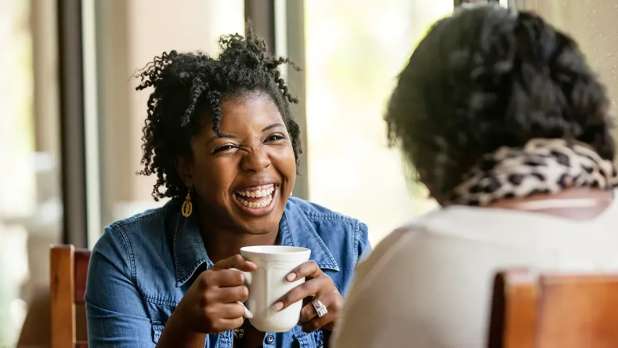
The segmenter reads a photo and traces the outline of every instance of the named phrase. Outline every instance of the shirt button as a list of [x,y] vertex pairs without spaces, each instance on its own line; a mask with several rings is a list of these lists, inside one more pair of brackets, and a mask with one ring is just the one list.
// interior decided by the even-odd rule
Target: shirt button
[[272,344],[274,341],[275,340],[273,335],[267,335],[266,338],[266,343],[268,344]]

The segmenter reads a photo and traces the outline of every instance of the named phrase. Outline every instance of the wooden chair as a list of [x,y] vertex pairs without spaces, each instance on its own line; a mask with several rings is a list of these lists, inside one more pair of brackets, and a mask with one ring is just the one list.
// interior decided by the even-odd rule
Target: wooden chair
[[490,325],[489,348],[548,348],[593,347],[597,348],[618,347],[618,274],[538,274],[525,270],[512,270],[497,274],[495,280]]
[[63,245],[59,246],[52,246],[50,251],[51,261],[50,273],[51,315],[51,348],[87,347],[87,334],[85,304],[84,300],[88,266],[91,251],[84,249],[76,249],[71,245]]

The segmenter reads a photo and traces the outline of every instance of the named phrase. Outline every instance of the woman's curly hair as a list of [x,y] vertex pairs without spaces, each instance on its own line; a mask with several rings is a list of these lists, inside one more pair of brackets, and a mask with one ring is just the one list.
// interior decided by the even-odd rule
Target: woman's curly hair
[[302,152],[300,141],[300,130],[298,125],[291,117],[289,104],[298,102],[290,93],[277,68],[280,64],[291,63],[285,58],[275,58],[268,54],[264,41],[254,36],[250,30],[245,38],[238,34],[222,36],[219,41],[222,52],[217,60],[202,52],[191,53],[165,52],[155,58],[136,75],[140,82],[135,90],[141,90],[151,87],[155,88],[147,101],[147,115],[143,129],[142,144],[143,156],[141,160],[143,168],[138,174],[147,175],[155,174],[157,178],[152,194],[155,200],[165,197],[177,197],[183,195],[187,190],[177,172],[176,165],[178,157],[191,155],[191,138],[200,131],[204,124],[205,117],[211,117],[213,132],[220,134],[219,126],[222,117],[221,104],[224,99],[256,91],[269,95],[277,106],[290,135],[294,153],[297,163]]
[[466,9],[437,23],[422,41],[399,76],[398,83],[390,99],[385,117],[390,142],[401,146],[404,154],[435,197],[446,195],[461,181],[462,176],[485,155],[502,146],[519,147],[532,138],[561,138],[581,141],[590,145],[605,159],[614,158],[614,144],[611,134],[611,122],[608,113],[608,101],[604,88],[591,71],[573,39],[552,27],[535,14],[524,11],[517,13],[493,5]]

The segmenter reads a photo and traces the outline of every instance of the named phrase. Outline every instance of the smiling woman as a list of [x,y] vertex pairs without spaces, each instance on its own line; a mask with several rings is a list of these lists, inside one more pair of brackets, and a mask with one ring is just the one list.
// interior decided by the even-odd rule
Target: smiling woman
[[[180,175],[186,187],[192,187],[200,199],[198,207],[201,216],[207,217],[209,221],[217,221],[217,225],[230,227],[229,235],[235,233],[256,235],[261,234],[268,235],[278,223],[294,186],[296,171],[294,151],[282,116],[273,100],[266,92],[252,91],[234,97],[224,98],[221,104],[221,113],[226,116],[219,121],[219,135],[213,129],[213,122],[208,120],[198,133],[191,140],[192,156],[180,158]],[[214,256],[219,253],[213,250],[210,255]],[[274,242],[265,239],[262,243]]]
[[[152,193],[155,200],[169,196],[170,201],[162,207],[116,222],[109,226],[94,248],[90,264],[86,297],[90,346],[110,346],[291,347],[316,347],[326,345],[342,305],[344,293],[360,256],[369,249],[366,226],[361,222],[291,196],[296,178],[296,165],[301,152],[299,128],[290,115],[289,103],[294,101],[276,67],[287,59],[270,57],[263,42],[249,34],[246,39],[237,34],[220,38],[222,54],[216,59],[202,53],[178,53],[173,51],[154,58],[139,75],[139,90],[153,87],[147,106],[147,116],[143,132],[143,174],[158,177]],[[306,280],[270,305],[273,312],[284,310],[293,303],[304,300],[298,325],[288,332],[260,332],[243,319],[247,314],[243,305],[249,294],[242,271],[255,271],[257,266],[239,255],[240,248],[251,245],[285,245],[305,247],[311,250],[311,260],[302,264],[287,274],[284,281]]]

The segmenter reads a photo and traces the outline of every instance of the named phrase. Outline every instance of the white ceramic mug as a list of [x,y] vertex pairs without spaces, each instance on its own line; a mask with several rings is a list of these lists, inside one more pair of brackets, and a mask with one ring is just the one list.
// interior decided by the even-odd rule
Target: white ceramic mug
[[252,325],[257,329],[264,332],[285,332],[290,330],[298,323],[303,300],[298,301],[282,310],[277,312],[271,309],[272,305],[290,290],[304,282],[306,278],[300,278],[290,283],[284,278],[296,267],[309,260],[311,250],[301,247],[270,245],[241,247],[240,252],[243,257],[257,265],[257,270],[251,273],[244,272],[246,281],[249,288],[249,298],[246,304],[252,315],[249,319]]

